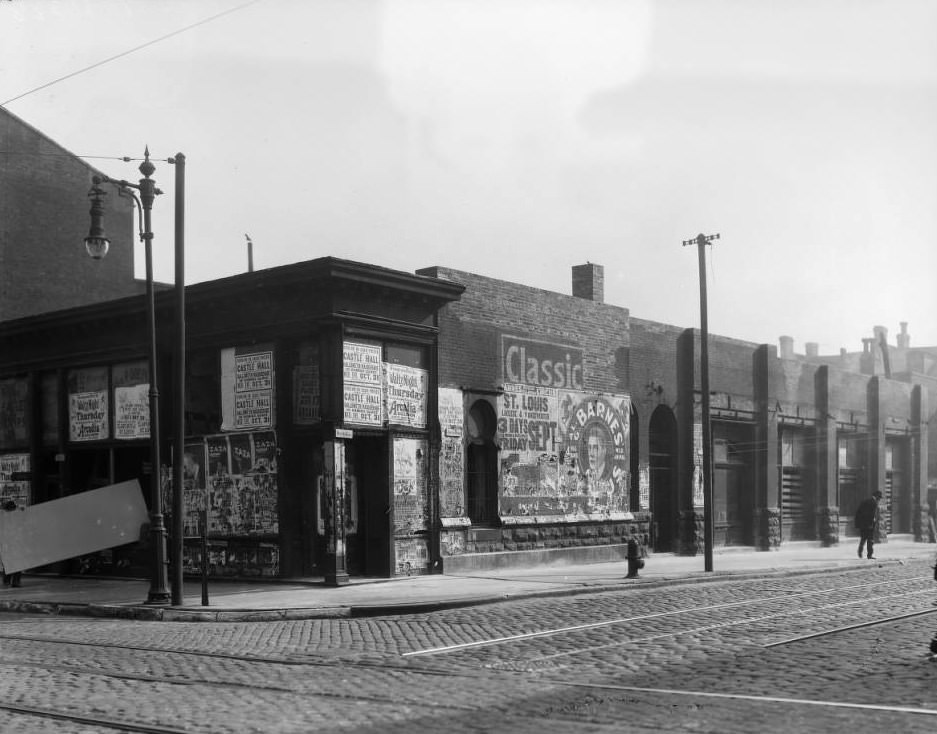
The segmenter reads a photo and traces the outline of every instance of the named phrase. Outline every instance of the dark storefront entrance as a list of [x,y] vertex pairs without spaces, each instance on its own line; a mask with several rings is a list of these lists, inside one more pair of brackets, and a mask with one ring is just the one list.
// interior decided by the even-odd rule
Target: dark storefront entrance
[[386,436],[357,436],[346,445],[348,507],[352,520],[348,526],[348,570],[351,575],[378,576],[384,577],[393,575],[393,542],[390,519],[392,504],[391,490],[388,479],[389,472],[388,441]]
[[649,435],[649,461],[651,506],[653,519],[652,528],[652,544],[655,552],[673,552],[675,548],[677,513],[676,492],[676,444],[677,424],[672,412],[667,406],[658,406],[651,417]]

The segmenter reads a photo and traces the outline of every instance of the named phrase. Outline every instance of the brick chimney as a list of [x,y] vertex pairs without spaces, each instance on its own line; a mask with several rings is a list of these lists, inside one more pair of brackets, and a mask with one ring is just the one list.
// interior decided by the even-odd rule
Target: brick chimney
[[793,359],[794,357],[793,337],[787,336],[779,336],[780,354],[780,359]]
[[805,342],[805,352],[807,358],[817,358],[818,356],[819,344],[816,342]]
[[599,303],[604,303],[604,267],[597,264],[587,263],[572,267],[572,296]]
[[900,323],[901,331],[896,337],[898,349],[908,349],[910,346],[910,335],[907,331],[908,322],[902,321]]

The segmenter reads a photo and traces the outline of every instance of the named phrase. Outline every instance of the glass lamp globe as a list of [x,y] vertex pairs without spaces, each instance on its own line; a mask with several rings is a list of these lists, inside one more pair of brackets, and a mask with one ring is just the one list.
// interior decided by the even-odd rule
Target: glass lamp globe
[[95,260],[103,259],[109,250],[109,241],[106,237],[96,236],[89,236],[84,239],[85,247],[89,256]]

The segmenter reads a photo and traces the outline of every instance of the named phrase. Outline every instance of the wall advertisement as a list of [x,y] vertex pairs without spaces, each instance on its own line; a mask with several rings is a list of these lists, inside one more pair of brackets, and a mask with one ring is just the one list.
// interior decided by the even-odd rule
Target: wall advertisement
[[438,410],[441,436],[439,460],[439,500],[441,521],[445,526],[450,518],[464,518],[465,512],[464,478],[465,474],[464,462],[463,427],[465,416],[462,390],[450,388],[440,388],[438,392]]
[[346,341],[343,345],[343,382],[344,422],[361,425],[383,426],[384,410],[382,384],[382,345]]
[[539,520],[625,519],[630,506],[630,397],[595,394],[540,385],[506,383],[499,404],[498,427],[501,466],[499,471],[500,515],[505,523],[531,522]]
[[693,503],[694,507],[702,507],[704,502],[703,445],[703,428],[701,423],[694,423],[693,430],[693,477],[692,481]]
[[428,507],[427,480],[427,442],[421,439],[395,438],[393,442],[394,522],[395,536],[406,536],[425,531],[427,527]]
[[146,362],[135,363],[114,365],[112,369],[112,379],[114,398],[114,438],[128,440],[150,438],[149,385],[149,370]]
[[420,368],[382,361],[382,344],[345,341],[343,347],[343,382],[344,422],[355,425],[376,426],[390,425],[423,428],[427,425],[427,402],[429,378],[428,371]]
[[248,348],[225,348],[221,352],[222,431],[244,431],[271,428],[275,425],[274,399],[275,393],[274,362],[272,346],[259,345]]
[[294,368],[293,379],[293,422],[298,425],[310,425],[318,423],[321,419],[320,406],[320,381],[318,364],[312,365],[301,365]]
[[115,439],[130,439],[149,438],[150,434],[149,425],[149,384],[114,388],[115,400]]
[[102,440],[109,438],[108,403],[108,398],[106,390],[73,393],[69,393],[69,440],[76,442]]
[[103,366],[69,371],[67,381],[69,428],[69,440],[75,442],[103,440],[110,438],[108,390],[109,384],[109,367]]
[[31,483],[29,479],[30,467],[30,455],[26,453],[17,453],[13,454],[0,455],[0,504],[10,500],[14,501],[19,507],[26,507],[30,505],[30,491]]
[[387,420],[388,424],[422,428],[426,426],[427,389],[429,376],[427,370],[398,364],[386,363],[384,371],[385,377],[385,400]]

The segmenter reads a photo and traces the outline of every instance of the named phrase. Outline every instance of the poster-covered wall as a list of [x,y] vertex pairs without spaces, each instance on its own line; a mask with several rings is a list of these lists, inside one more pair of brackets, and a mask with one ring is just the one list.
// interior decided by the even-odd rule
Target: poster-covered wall
[[403,438],[395,438],[393,442],[394,500],[394,531],[396,536],[425,532],[427,528],[428,506],[427,481],[427,441],[421,439]]
[[531,384],[506,383],[499,402],[498,431],[500,448],[499,495],[499,513],[504,523],[557,519],[624,519],[629,508],[630,466],[630,400],[628,396],[596,394]]
[[439,460],[439,498],[440,514],[443,525],[448,525],[453,518],[464,519],[465,498],[464,481],[465,476],[464,461],[463,428],[465,417],[462,391],[458,389],[439,388],[438,408],[441,438]]
[[425,534],[428,527],[429,509],[428,505],[427,460],[428,441],[422,439],[404,438],[394,438],[393,444],[394,531],[395,541],[395,574],[402,575],[424,573],[428,570],[429,552]]
[[[278,508],[277,448],[275,431],[213,435],[186,442],[183,460],[184,492],[184,536],[193,537],[201,535],[203,522],[202,514],[207,508],[208,532],[213,555],[210,560],[217,573],[238,573],[242,575],[276,575],[278,566],[278,545],[272,542],[245,542],[253,539],[268,538],[279,533]],[[171,507],[170,487],[164,482],[164,507]],[[189,557],[198,549],[187,546]]]
[[10,454],[0,455],[0,504],[10,500],[14,501],[20,507],[30,506],[30,489],[31,483],[29,479],[30,471],[30,455],[25,453]]

